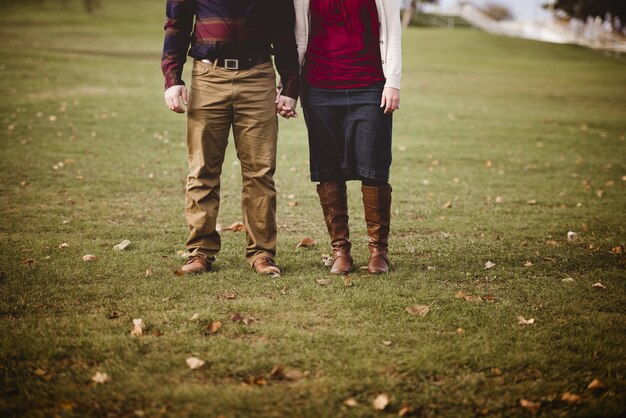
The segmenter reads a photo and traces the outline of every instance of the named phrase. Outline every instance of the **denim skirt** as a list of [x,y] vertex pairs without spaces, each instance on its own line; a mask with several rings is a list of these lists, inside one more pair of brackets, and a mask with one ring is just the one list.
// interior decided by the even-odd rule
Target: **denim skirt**
[[310,174],[312,182],[322,182],[363,179],[369,179],[388,182],[391,162],[392,114],[386,115],[380,105],[384,84],[380,83],[368,87],[348,89],[324,89],[310,86],[303,79],[302,104],[303,112],[308,131],[310,158]]

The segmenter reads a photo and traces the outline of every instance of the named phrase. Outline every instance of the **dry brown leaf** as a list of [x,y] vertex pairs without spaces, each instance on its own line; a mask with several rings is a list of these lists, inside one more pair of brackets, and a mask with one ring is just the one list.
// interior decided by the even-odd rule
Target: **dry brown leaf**
[[117,311],[113,311],[109,313],[108,318],[111,319],[117,319],[123,315],[123,313]]
[[64,248],[68,248],[69,246],[69,244],[67,243],[62,243],[58,245],[58,248],[62,249]]
[[293,207],[297,206],[298,204],[298,202],[296,201],[289,201],[288,204],[288,206]]
[[385,346],[390,346],[392,345],[392,341],[384,340],[380,342],[382,343],[381,344]]
[[541,406],[541,402],[535,402],[524,399],[520,399],[520,406],[528,411],[534,415],[538,412]]
[[572,279],[574,278],[568,277],[561,280],[561,281],[565,283],[572,283],[576,280]]
[[462,289],[455,294],[455,298],[460,299],[465,299],[466,295],[464,291]]
[[142,336],[144,332],[145,326],[144,321],[140,318],[136,318],[138,319],[133,319],[133,327],[129,334],[132,336]]
[[601,283],[600,282],[593,284],[592,287],[593,288],[600,290],[604,290],[607,288]]
[[207,326],[206,330],[210,335],[217,333],[222,326],[222,325],[221,321],[213,321]]
[[522,316],[517,316],[518,322],[518,324],[523,326],[530,325],[534,324],[535,321],[534,318],[526,319]]
[[502,197],[498,196],[495,199],[495,203],[500,204],[504,202],[504,199]]
[[126,249],[130,246],[131,242],[131,241],[126,239],[121,242],[113,247],[114,250],[118,251],[122,251]]
[[241,222],[234,222],[228,227],[223,229],[226,231],[240,232],[245,230],[245,225]]
[[442,205],[442,208],[452,208],[452,202],[450,201],[448,201]]
[[414,411],[411,405],[404,405],[399,409],[398,414],[399,417],[404,417],[409,415],[413,413]]
[[526,204],[527,203],[529,205],[536,205],[537,203],[538,202],[534,199],[530,199],[532,200],[527,200]]
[[200,317],[198,313],[194,313],[190,318],[191,321],[195,321],[199,319],[199,317]]
[[562,394],[561,400],[569,403],[570,404],[575,404],[580,402],[581,398],[577,395],[569,392],[566,392]]
[[526,267],[532,267],[533,265],[533,263],[529,260],[527,260],[524,264],[523,266]]
[[77,405],[73,402],[69,401],[70,402],[60,402],[59,405],[60,408],[65,411],[72,411],[76,406]]
[[551,246],[555,246],[557,245],[557,241],[553,240],[546,240],[545,244]]
[[91,380],[97,384],[104,384],[111,381],[112,380],[110,376],[106,373],[98,371],[97,371],[94,376],[92,376]]
[[465,332],[463,328],[458,328],[456,331],[456,333],[461,334]]
[[346,275],[347,276],[343,276],[343,283],[344,287],[351,287],[353,286],[353,282],[351,277]]
[[316,243],[316,242],[313,238],[309,237],[304,237],[297,246],[297,248],[302,247],[311,247],[315,245]]
[[190,357],[186,359],[186,362],[189,368],[193,370],[197,369],[203,366],[206,362],[203,360],[196,357]]
[[321,286],[327,286],[331,284],[332,283],[331,279],[326,279],[320,278],[315,280],[317,284],[318,284]]
[[614,247],[611,249],[611,253],[618,255],[624,254],[623,253],[624,249],[622,245]]
[[376,410],[381,410],[379,411],[385,410],[389,403],[389,397],[386,393],[381,393],[374,399],[373,404],[373,408]]
[[82,260],[86,262],[92,262],[97,260],[97,257],[95,255],[87,254],[82,257]]
[[424,316],[428,313],[430,309],[428,306],[422,305],[413,305],[405,308],[405,311],[411,315],[423,317]]
[[30,258],[23,258],[21,261],[24,266],[32,266],[35,262],[35,260]]
[[356,399],[352,398],[349,398],[345,400],[344,399],[343,404],[349,407],[354,407],[358,405],[358,403]]
[[147,268],[145,272],[145,276],[148,277],[153,275],[153,270],[150,266],[149,268]]
[[553,257],[546,256],[542,258],[544,259],[542,260],[552,263],[556,263],[557,261],[557,259]]
[[603,383],[598,379],[593,379],[591,383],[587,386],[588,389],[594,391],[592,390],[597,390],[604,389],[605,387]]
[[496,264],[490,261],[487,261],[484,266],[485,269],[490,269],[496,266]]
[[597,190],[596,192],[596,196],[600,198],[602,198],[604,194],[604,191],[602,190]]

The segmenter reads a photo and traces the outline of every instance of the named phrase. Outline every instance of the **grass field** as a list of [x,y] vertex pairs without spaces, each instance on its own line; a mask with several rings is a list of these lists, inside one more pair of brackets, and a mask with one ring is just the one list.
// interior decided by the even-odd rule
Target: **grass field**
[[[626,415],[626,279],[623,246],[626,240],[626,69],[623,62],[579,47],[539,43],[493,36],[470,30],[409,29],[405,34],[402,106],[394,120],[393,207],[390,274],[373,278],[360,270],[347,281],[329,275],[321,260],[329,246],[314,186],[309,180],[306,135],[303,120],[281,121],[276,181],[279,194],[279,262],[286,270],[280,278],[256,277],[244,261],[244,234],[226,231],[214,273],[191,277],[176,277],[187,232],[183,217],[183,188],[186,174],[185,119],[168,111],[163,103],[159,60],[165,2],[152,0],[108,1],[99,13],[89,17],[74,3],[26,1],[0,7],[0,162],[0,416],[338,417],[397,416],[409,407],[411,416],[435,417],[504,416],[536,416],[615,417]],[[223,204],[218,222],[225,226],[240,220],[240,167],[231,144],[223,174]],[[358,184],[349,185],[354,252],[358,267],[367,264],[366,237]],[[146,325],[145,336],[130,337],[133,318],[142,318]],[[384,411],[375,411],[372,402],[382,392],[391,399]],[[431,309],[423,318],[404,311],[410,305],[426,305]],[[207,361],[203,367],[191,371],[185,361],[191,355]],[[295,248],[306,235],[318,241],[313,248]],[[223,326],[213,335],[206,332],[207,324],[220,320]],[[103,385],[90,380],[99,371],[112,379]],[[133,242],[127,251],[112,250],[123,238]],[[530,325],[518,325],[518,315],[535,321]],[[593,379],[600,379],[603,388],[587,389]],[[83,262],[85,254],[97,255],[96,262]],[[332,279],[328,286],[317,284],[318,279]],[[566,391],[579,398],[562,399]],[[352,397],[356,406],[343,404]]]

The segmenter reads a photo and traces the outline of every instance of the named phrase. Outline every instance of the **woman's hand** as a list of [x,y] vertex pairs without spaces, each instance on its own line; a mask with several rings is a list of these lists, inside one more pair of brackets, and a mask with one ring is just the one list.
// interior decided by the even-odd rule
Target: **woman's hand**
[[385,87],[382,94],[381,103],[380,107],[385,108],[384,113],[387,114],[392,114],[395,110],[399,109],[400,97],[400,90],[390,87]]

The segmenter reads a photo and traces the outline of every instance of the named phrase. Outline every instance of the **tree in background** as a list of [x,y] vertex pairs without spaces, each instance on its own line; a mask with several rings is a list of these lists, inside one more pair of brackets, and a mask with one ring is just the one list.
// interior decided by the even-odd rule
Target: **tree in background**
[[513,18],[513,15],[510,9],[503,5],[496,3],[488,3],[485,7],[481,9],[484,14],[497,21],[509,20]]
[[438,2],[438,0],[410,0],[409,6],[404,9],[402,20],[402,27],[407,28],[410,24],[413,19],[418,8],[418,4],[421,6],[422,3],[429,3],[434,4]]
[[598,17],[604,20],[609,14],[612,19],[617,18],[622,22],[626,22],[626,0],[554,0],[553,2],[543,7],[554,7],[555,10],[560,10],[570,17],[585,21],[589,17],[594,18]]

